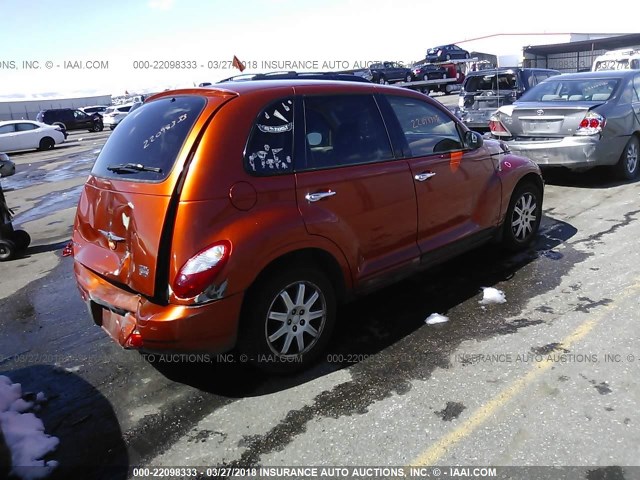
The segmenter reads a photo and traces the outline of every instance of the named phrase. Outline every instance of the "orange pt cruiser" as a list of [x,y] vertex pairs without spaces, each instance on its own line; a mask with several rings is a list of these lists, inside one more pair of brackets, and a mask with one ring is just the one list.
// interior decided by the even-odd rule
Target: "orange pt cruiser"
[[206,88],[167,91],[152,97],[123,120],[103,147],[80,198],[73,234],[74,268],[78,286],[94,320],[122,346],[147,351],[196,352],[223,352],[237,347],[263,369],[285,372],[306,366],[323,350],[335,325],[337,303],[371,291],[493,239],[513,249],[527,246],[538,233],[544,186],[538,167],[526,158],[515,156],[502,144],[470,131],[438,102],[411,90],[357,82],[298,79],[231,82]]

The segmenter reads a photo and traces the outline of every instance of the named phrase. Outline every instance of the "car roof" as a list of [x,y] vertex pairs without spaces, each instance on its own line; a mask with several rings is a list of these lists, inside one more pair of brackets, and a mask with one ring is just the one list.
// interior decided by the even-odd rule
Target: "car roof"
[[277,80],[284,79],[324,80],[338,80],[368,83],[368,80],[352,74],[336,72],[307,72],[284,71],[280,72],[259,73],[251,74],[242,74],[219,81],[217,84],[239,81]]
[[289,96],[295,94],[295,90],[306,90],[313,89],[314,93],[329,94],[352,93],[391,93],[411,97],[425,97],[425,95],[408,89],[393,86],[376,84],[369,82],[359,82],[328,80],[297,80],[265,80],[230,82],[204,87],[197,87],[161,92],[150,97],[148,101],[163,97],[174,95],[234,96],[249,94],[270,89],[288,91]]
[[584,72],[574,73],[567,73],[557,76],[551,77],[549,80],[553,79],[555,81],[561,80],[584,79],[613,79],[626,78],[634,75],[640,73],[640,70],[611,70],[607,71]]
[[18,123],[31,123],[41,125],[47,125],[40,122],[39,122],[27,119],[13,119],[15,120],[10,120],[0,121],[0,125],[4,125]]
[[558,70],[534,67],[530,68],[522,67],[499,67],[495,68],[483,69],[475,71],[470,71],[466,76],[475,76],[492,75],[496,73],[514,73],[518,71],[531,71],[554,72],[559,72]]

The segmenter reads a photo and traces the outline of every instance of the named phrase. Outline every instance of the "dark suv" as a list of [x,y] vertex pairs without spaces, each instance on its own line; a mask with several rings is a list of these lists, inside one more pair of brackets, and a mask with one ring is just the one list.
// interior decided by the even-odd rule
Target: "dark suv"
[[98,132],[104,129],[102,118],[99,114],[95,113],[89,114],[77,109],[65,108],[60,109],[49,109],[40,111],[36,116],[36,120],[40,122],[52,125],[58,125],[62,127],[65,132],[71,130],[87,130],[93,132]]
[[265,369],[285,371],[301,368],[319,356],[337,323],[336,304],[373,290],[491,240],[500,240],[511,248],[523,248],[535,238],[542,214],[543,184],[539,168],[531,160],[510,154],[502,144],[468,130],[440,103],[412,90],[358,82],[294,79],[227,82],[217,86],[163,92],[152,97],[120,123],[103,146],[79,200],[72,239],[75,276],[94,322],[123,347],[148,351],[224,352],[238,346],[244,358]]
[[386,61],[384,62],[371,64],[368,68],[372,75],[372,82],[382,84],[386,84],[394,82],[411,82],[413,78],[411,69],[397,62],[392,62]]
[[500,106],[512,104],[516,100],[527,90],[550,77],[561,74],[557,70],[533,68],[503,67],[504,68],[482,70],[468,73],[464,81],[455,113],[469,128],[479,130],[488,130],[490,117]]

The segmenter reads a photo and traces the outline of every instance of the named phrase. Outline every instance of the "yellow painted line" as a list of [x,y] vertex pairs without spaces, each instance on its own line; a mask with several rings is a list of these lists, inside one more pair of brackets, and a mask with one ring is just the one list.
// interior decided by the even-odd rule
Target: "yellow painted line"
[[[475,411],[466,421],[436,442],[416,458],[411,465],[416,466],[435,465],[450,448],[471,434],[524,389],[556,363],[548,359],[538,363],[527,373],[513,382],[494,397]],[[579,326],[560,343],[564,348],[568,348],[585,337],[597,325],[607,312],[613,308],[616,302],[614,301],[604,307],[597,318],[586,321]],[[640,288],[640,281],[626,288],[616,301],[619,301],[629,296]]]

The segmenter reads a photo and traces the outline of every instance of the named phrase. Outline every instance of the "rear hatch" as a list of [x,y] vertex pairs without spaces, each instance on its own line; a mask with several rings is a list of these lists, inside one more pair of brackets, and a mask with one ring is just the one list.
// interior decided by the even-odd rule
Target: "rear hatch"
[[461,96],[460,105],[461,110],[466,111],[495,111],[501,106],[513,103],[517,97],[519,87],[516,73],[512,72],[497,72],[493,71],[480,75],[469,75],[466,79]]
[[204,96],[180,94],[158,98],[137,109],[125,118],[107,141],[99,155],[79,201],[73,237],[75,260],[116,285],[150,296],[154,295],[156,274],[163,259],[158,260],[158,253],[168,222],[168,213],[178,190],[189,155],[206,121],[215,110],[233,95],[229,92],[213,91]]
[[557,138],[574,135],[588,111],[599,104],[592,102],[573,102],[569,105],[565,102],[527,102],[517,104],[513,109],[510,119],[502,118],[503,122],[514,137],[546,138]]

